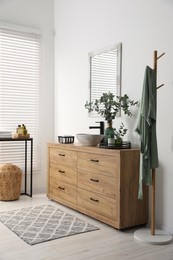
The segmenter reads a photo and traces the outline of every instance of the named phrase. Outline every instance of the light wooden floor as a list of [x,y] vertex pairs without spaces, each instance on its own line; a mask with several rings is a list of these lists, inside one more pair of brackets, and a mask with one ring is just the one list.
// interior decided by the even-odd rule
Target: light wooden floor
[[[166,245],[150,245],[138,242],[139,241],[134,240],[134,230],[119,231],[111,227],[72,210],[61,205],[58,206],[63,209],[65,208],[68,212],[77,214],[81,218],[100,228],[100,230],[77,235],[72,236],[51,241],[31,246],[27,244],[6,227],[0,222],[0,260],[77,260],[133,260],[140,260],[144,259],[151,260],[173,260],[173,243]],[[20,208],[24,207],[40,205],[49,203],[59,205],[52,201],[48,200],[44,194],[38,194],[40,195],[35,195],[31,198],[27,196],[20,196],[19,201],[7,202],[0,201],[0,211]]]

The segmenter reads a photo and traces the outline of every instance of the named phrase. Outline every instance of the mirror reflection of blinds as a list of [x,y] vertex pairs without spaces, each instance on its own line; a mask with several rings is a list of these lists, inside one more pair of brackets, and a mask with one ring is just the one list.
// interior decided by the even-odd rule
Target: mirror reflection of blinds
[[95,55],[96,56],[91,57],[92,61],[91,72],[91,79],[90,77],[92,89],[91,92],[91,101],[95,101],[94,100],[99,98],[103,93],[107,93],[108,91],[112,92],[116,97],[117,93],[117,50],[112,50],[110,51]]
[[[33,138],[33,167],[34,171],[40,168],[40,154],[38,149],[40,145],[39,142],[39,121],[40,103],[39,99],[40,85],[40,75],[41,61],[40,57],[41,51],[41,34],[36,32],[25,30],[20,30],[16,27],[6,27],[0,25],[0,131],[5,130],[15,133],[18,124],[25,124],[29,132]],[[0,163],[12,162],[23,169],[24,167],[24,142],[0,142]],[[28,142],[28,160],[30,160],[30,142]],[[28,168],[30,165],[28,162]]]

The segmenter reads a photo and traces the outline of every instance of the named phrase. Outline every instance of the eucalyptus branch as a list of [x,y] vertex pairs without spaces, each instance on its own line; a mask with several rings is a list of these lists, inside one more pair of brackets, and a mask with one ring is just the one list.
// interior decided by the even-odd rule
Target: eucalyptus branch
[[93,111],[97,112],[99,115],[105,118],[105,120],[109,122],[113,120],[121,110],[122,109],[125,115],[132,116],[132,113],[130,109],[131,106],[134,106],[138,104],[138,101],[134,101],[129,98],[127,94],[126,94],[123,96],[116,96],[110,92],[107,93],[103,93],[100,99],[95,99],[95,101],[94,102],[90,102],[86,101],[85,107],[88,111],[90,113]]
[[123,136],[127,133],[128,129],[126,128],[125,127],[123,123],[121,121],[121,124],[119,128],[120,129],[114,128],[114,134],[117,140],[118,139],[122,139]]

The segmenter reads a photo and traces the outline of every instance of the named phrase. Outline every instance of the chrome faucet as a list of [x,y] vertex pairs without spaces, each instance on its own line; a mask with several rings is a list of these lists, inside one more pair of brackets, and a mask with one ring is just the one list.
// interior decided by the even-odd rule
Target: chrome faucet
[[95,122],[101,124],[98,126],[89,126],[89,129],[100,129],[100,134],[104,134],[104,121],[99,121],[101,122]]

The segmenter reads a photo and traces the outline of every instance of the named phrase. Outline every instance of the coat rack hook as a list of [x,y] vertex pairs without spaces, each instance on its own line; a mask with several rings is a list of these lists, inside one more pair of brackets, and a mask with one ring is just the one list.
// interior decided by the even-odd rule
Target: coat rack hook
[[161,58],[164,54],[165,56],[165,53],[162,53],[161,55],[157,57],[157,59]]
[[161,87],[165,85],[163,84],[162,84],[158,86],[157,89],[161,88]]

